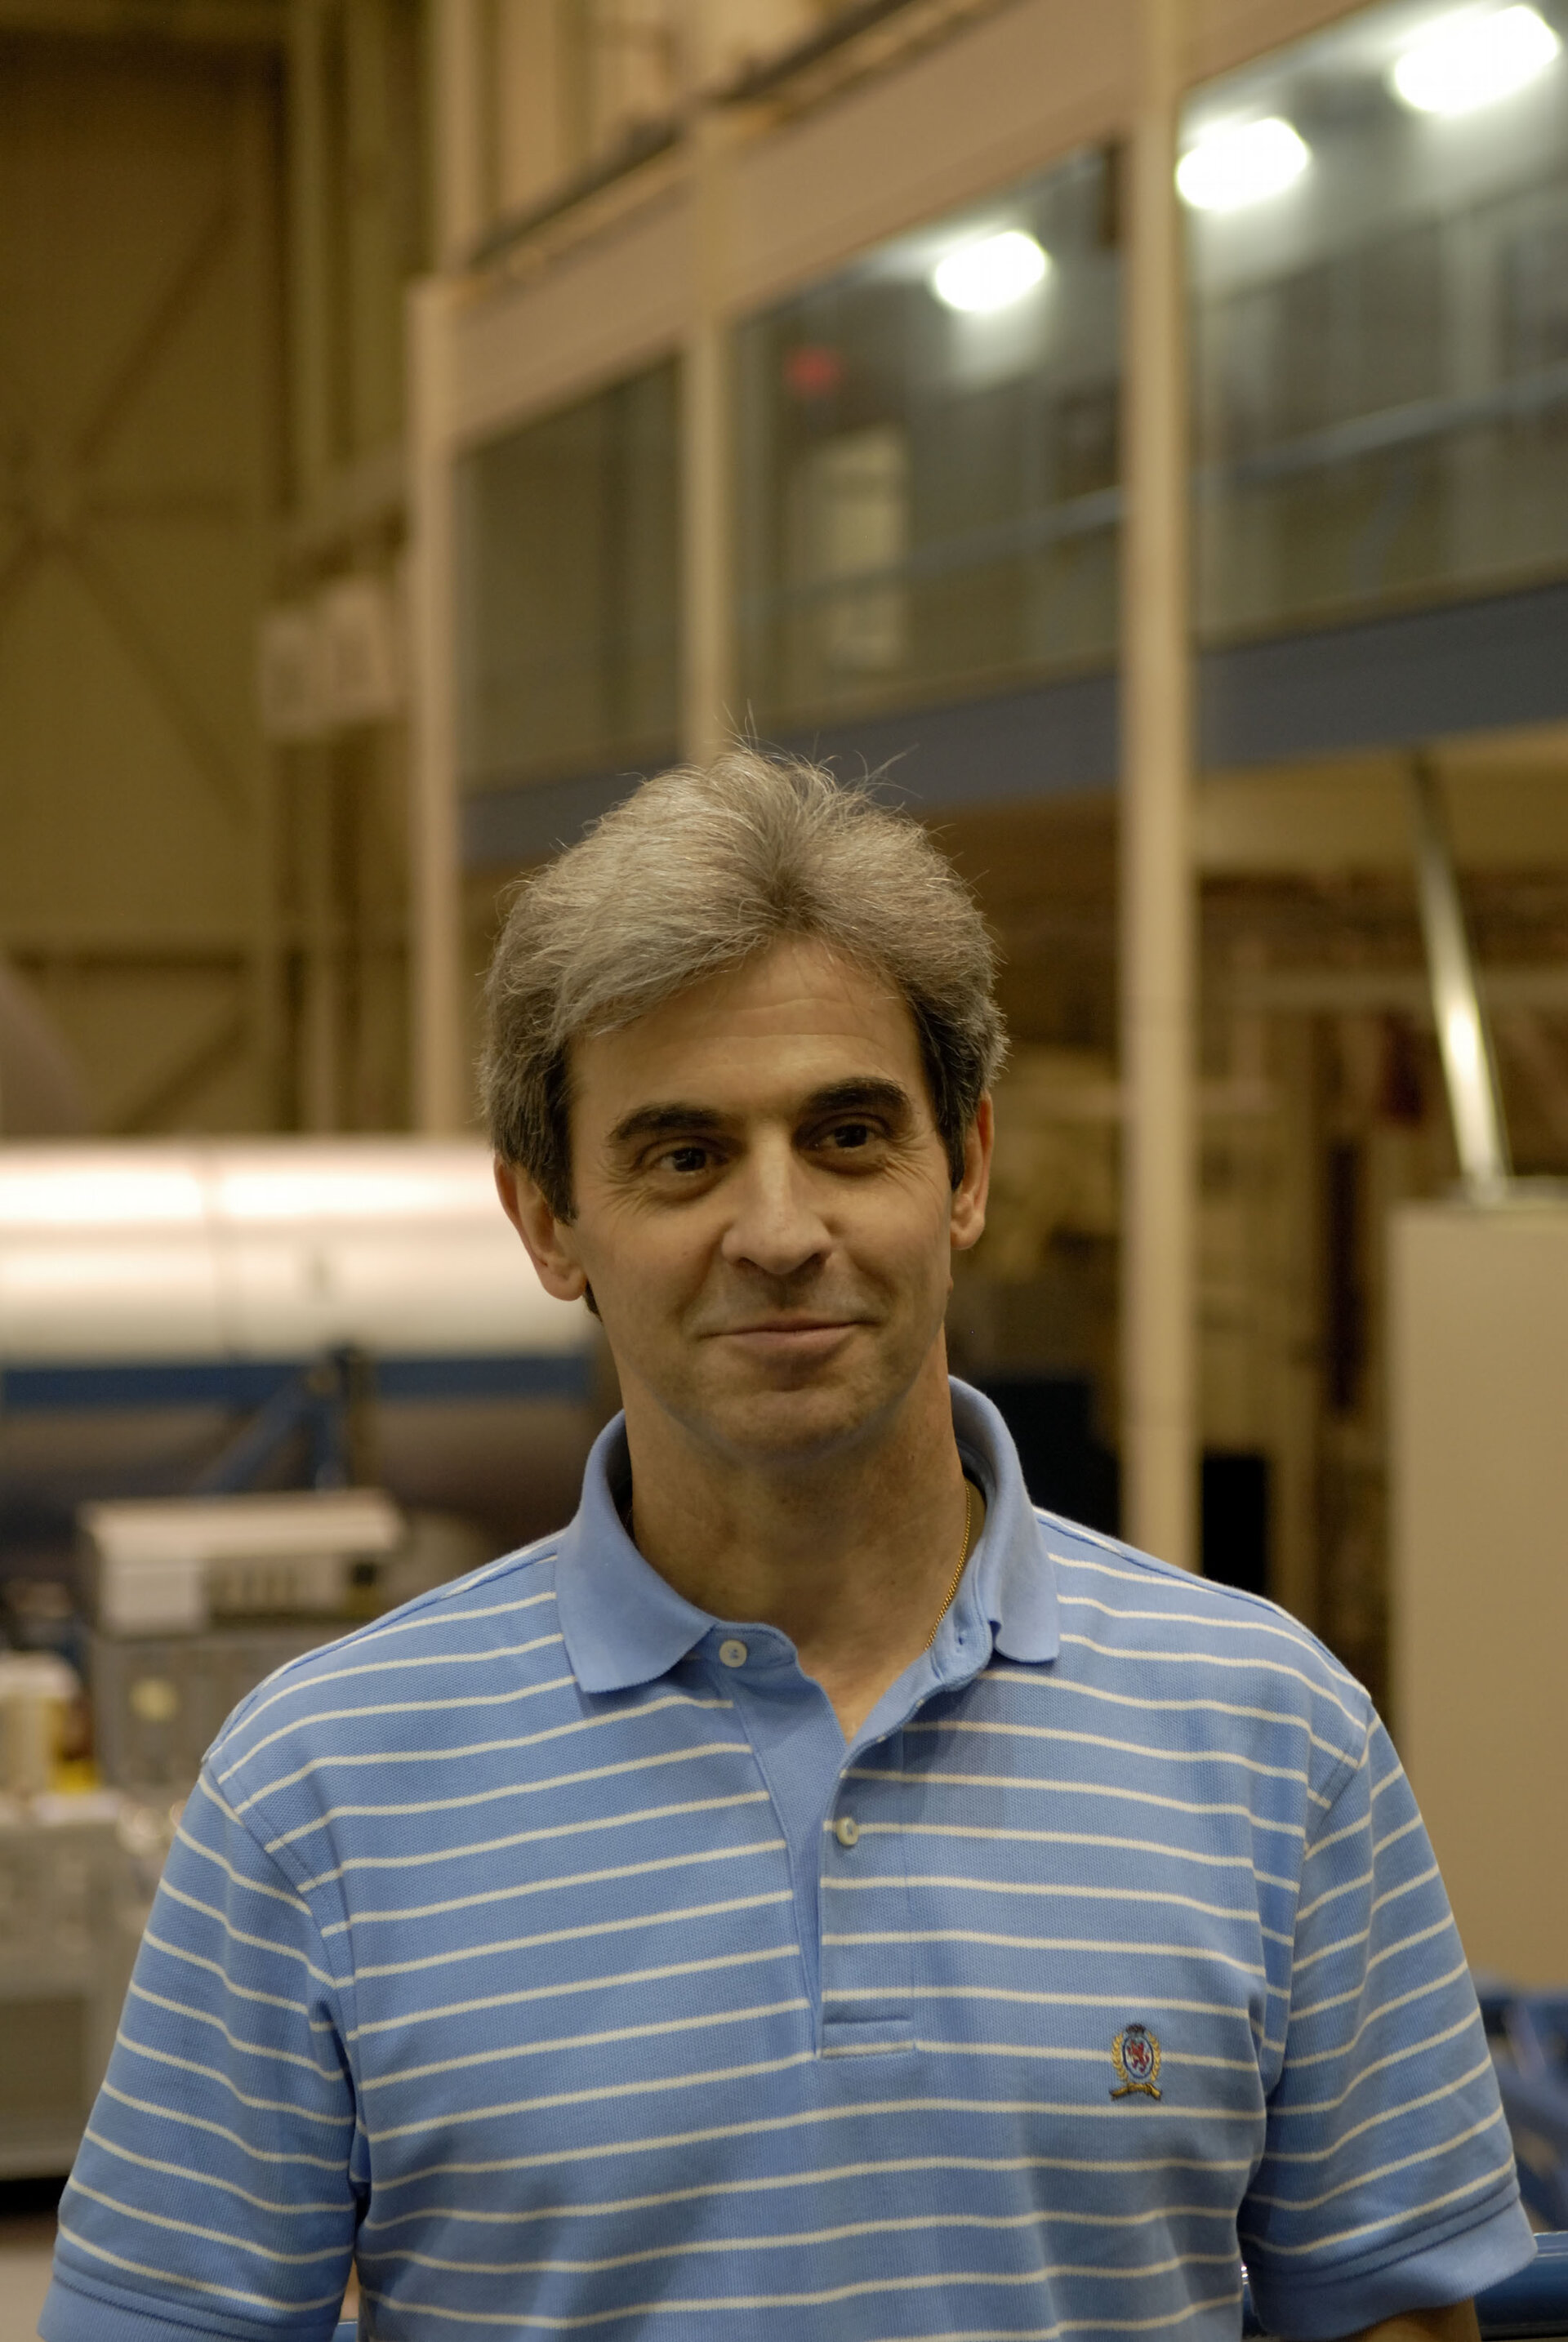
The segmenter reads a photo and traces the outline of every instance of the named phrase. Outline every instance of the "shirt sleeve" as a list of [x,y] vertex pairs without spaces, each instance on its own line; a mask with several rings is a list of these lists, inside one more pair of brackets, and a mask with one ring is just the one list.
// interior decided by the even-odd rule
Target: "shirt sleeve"
[[143,1939],[110,2065],[61,2206],[54,2281],[39,2327],[46,2342],[186,2342],[193,2334],[267,2342],[283,2336],[327,2342],[339,2316],[363,2195],[355,2105],[335,1984],[312,1910],[204,1777],[188,1802]]
[[1519,2201],[1512,2147],[1470,1976],[1425,1829],[1391,1742],[1374,1716],[1363,1754],[1331,1792],[1305,1847],[1294,1934],[1290,2007],[1279,2078],[1270,2096],[1264,2150],[1237,2224],[1259,2316],[1270,2332],[1308,2342],[1353,2332],[1403,2311],[1463,2301],[1529,2261],[1534,2246]]

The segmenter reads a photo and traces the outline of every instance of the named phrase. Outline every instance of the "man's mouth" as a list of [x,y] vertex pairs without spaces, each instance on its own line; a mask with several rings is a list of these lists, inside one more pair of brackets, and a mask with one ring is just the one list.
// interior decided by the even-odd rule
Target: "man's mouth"
[[714,1329],[719,1337],[763,1353],[774,1352],[781,1355],[804,1354],[828,1349],[862,1321],[855,1317],[804,1316],[769,1316]]
[[813,1332],[844,1326],[855,1321],[852,1318],[825,1316],[781,1316],[745,1321],[725,1330],[739,1334],[783,1334]]

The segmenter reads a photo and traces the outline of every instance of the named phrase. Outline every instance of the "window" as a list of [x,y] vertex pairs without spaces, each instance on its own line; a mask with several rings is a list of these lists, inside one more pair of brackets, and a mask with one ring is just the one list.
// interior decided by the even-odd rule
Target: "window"
[[676,741],[679,695],[677,369],[672,361],[471,452],[459,464],[456,490],[460,769],[468,793],[670,759]]
[[1563,0],[1477,8],[1445,0],[1398,0],[1201,92],[1190,107],[1183,142],[1190,151],[1259,123],[1288,124],[1303,151],[1293,175],[1273,186],[1233,182],[1229,205],[1188,214],[1195,335],[1199,622],[1210,639],[1300,624],[1437,594],[1463,594],[1568,569],[1568,85]]
[[823,717],[977,692],[1107,659],[1114,648],[1119,295],[1114,165],[1088,153],[1044,176],[875,250],[839,276],[743,324],[738,337],[741,696],[759,729],[782,733]]

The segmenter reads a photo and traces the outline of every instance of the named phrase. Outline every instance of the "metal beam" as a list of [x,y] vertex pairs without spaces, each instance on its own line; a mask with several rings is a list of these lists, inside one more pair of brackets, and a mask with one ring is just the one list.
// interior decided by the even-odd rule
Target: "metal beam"
[[40,35],[143,39],[220,47],[278,47],[287,35],[285,0],[0,0],[0,32]]
[[454,272],[466,265],[483,229],[487,207],[486,163],[493,142],[487,135],[489,113],[495,104],[495,90],[486,67],[484,13],[477,0],[430,0],[427,25],[432,95],[432,206],[439,265]]
[[288,0],[287,235],[290,340],[290,409],[294,504],[308,509],[319,495],[330,470],[333,450],[330,354],[325,30],[321,0]]
[[407,298],[407,408],[410,536],[406,569],[411,695],[408,812],[412,1081],[414,1127],[430,1135],[461,1130],[470,1120],[465,1033],[459,860],[456,649],[451,470],[449,439],[453,280],[430,277],[411,287]]
[[401,422],[401,277],[393,210],[399,159],[393,154],[390,88],[393,67],[387,0],[343,0],[345,192],[340,195],[345,281],[339,296],[346,327],[343,339],[348,361],[345,404],[349,455],[381,447]]
[[733,469],[730,454],[730,326],[724,303],[733,119],[705,109],[697,115],[693,133],[692,281],[690,315],[682,363],[683,614],[682,746],[687,758],[703,763],[717,754],[735,729],[734,668]]
[[1129,152],[1124,401],[1126,518],[1123,544],[1123,772],[1120,916],[1122,1071],[1126,1104],[1123,1159],[1121,1321],[1124,1526],[1134,1542],[1185,1568],[1196,1566],[1193,991],[1194,880],[1191,837],[1192,696],[1189,641],[1184,278],[1174,176],[1181,79],[1182,0],[1141,0],[1139,96]]
[[404,445],[400,435],[350,461],[334,466],[319,480],[311,501],[295,506],[280,525],[279,543],[282,558],[305,568],[341,555],[356,539],[394,529],[403,522],[406,500]]
[[340,913],[337,804],[341,783],[332,744],[326,742],[300,743],[292,750],[295,784],[292,809],[298,868],[297,907],[304,932],[304,987],[298,1044],[299,1120],[308,1133],[331,1133],[343,1126],[344,1075],[344,996],[347,949]]
[[1411,762],[1411,797],[1419,900],[1434,1017],[1452,1123],[1463,1180],[1476,1196],[1492,1196],[1506,1187],[1512,1170],[1493,1043],[1473,959],[1445,826],[1437,776],[1431,758],[1418,754]]

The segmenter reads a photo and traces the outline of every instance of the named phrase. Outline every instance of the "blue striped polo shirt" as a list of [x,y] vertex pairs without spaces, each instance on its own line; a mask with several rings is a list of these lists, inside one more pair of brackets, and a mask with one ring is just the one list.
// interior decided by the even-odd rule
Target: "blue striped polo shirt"
[[1292,2337],[1329,2337],[1492,2284],[1531,2257],[1507,2135],[1462,1951],[1410,1788],[1364,1694],[1303,1628],[1269,1604],[1189,1576],[1033,1507],[1000,1416],[955,1384],[959,1446],[989,1506],[984,1532],[944,1626],[846,1747],[829,1704],[777,1629],[699,1612],[645,1565],[620,1526],[626,1455],[619,1425],[599,1441],[572,1526],[278,1672],[235,1711],[192,1795],[149,1924],[108,2075],[63,2205],[47,2342],[329,2336],[355,2262],[364,2332],[382,2342],[565,2334],[666,2342],[992,2342],[1099,2334],[1235,2342],[1243,2255],[1264,2319]]

